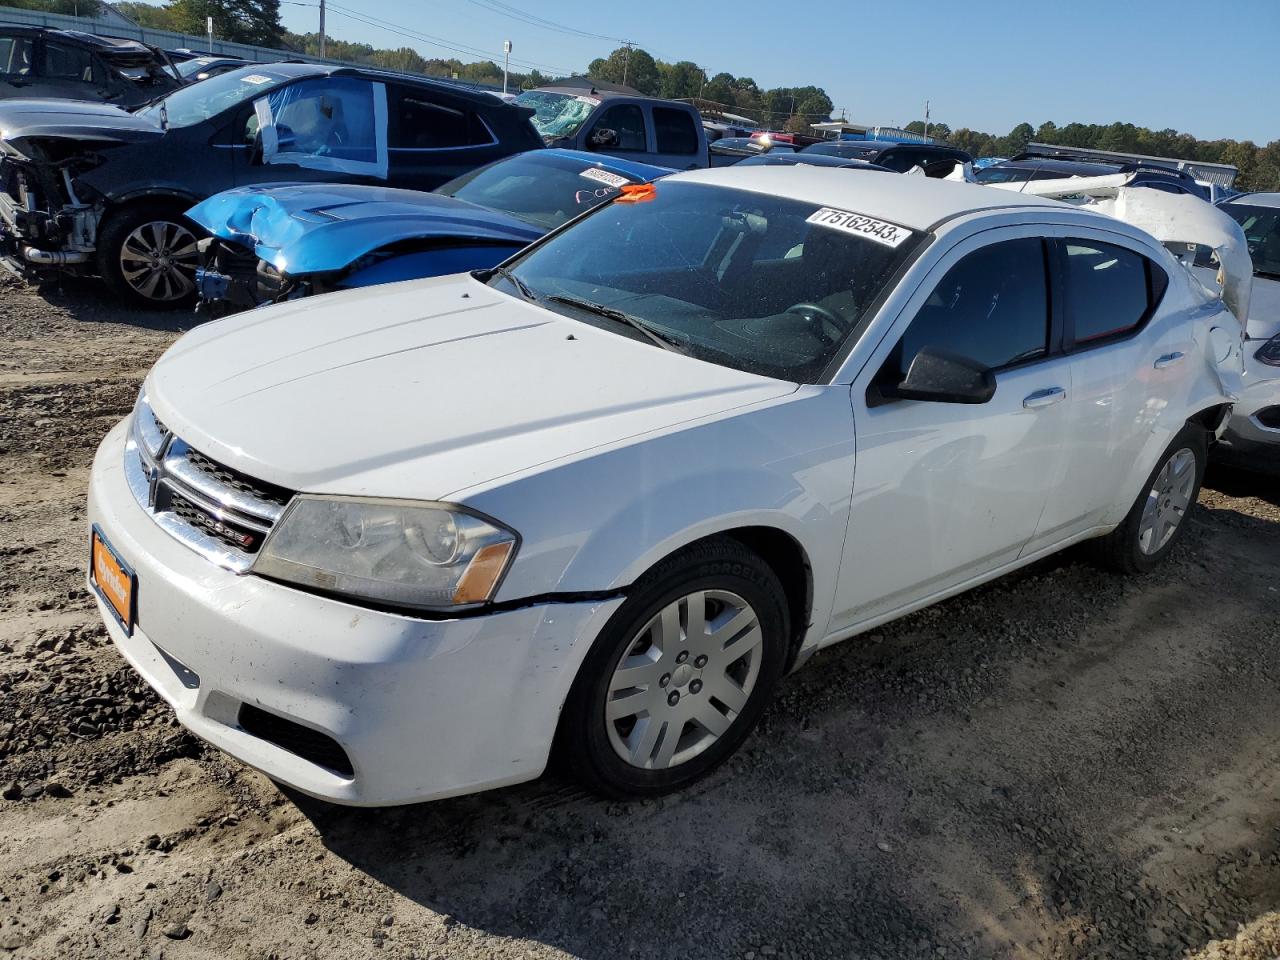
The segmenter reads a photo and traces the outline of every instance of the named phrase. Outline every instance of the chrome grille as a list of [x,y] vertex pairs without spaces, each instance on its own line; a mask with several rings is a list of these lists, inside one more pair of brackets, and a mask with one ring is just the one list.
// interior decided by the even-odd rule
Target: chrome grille
[[247,572],[264,540],[283,513],[292,495],[290,491],[255,479],[216,462],[177,437],[155,418],[144,394],[137,403],[126,451],[126,475],[135,498],[167,532],[213,562],[236,572]]

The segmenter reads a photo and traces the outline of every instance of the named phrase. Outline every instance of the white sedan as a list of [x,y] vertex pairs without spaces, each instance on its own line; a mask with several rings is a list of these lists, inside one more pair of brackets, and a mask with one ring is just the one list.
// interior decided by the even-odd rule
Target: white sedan
[[685,786],[725,760],[751,732],[781,677],[818,650],[1087,539],[1119,571],[1144,572],[1175,548],[1242,371],[1238,320],[1151,236],[1118,220],[1048,200],[921,178],[805,167],[700,171],[640,187],[553,234],[494,271],[371,288],[286,304],[206,324],[180,339],[150,371],[134,413],[101,443],[90,482],[91,583],[114,643],[192,731],[287,785],[339,803],[378,805],[442,797],[537,778],[556,749],[589,785],[612,796],[652,795]]

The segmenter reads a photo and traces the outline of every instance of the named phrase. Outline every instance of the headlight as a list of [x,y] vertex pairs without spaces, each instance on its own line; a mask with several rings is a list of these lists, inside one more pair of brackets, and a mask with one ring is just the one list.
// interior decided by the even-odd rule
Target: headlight
[[1280,335],[1277,336],[1268,341],[1259,349],[1255,355],[1256,359],[1268,365],[1280,367]]
[[518,536],[493,522],[450,505],[408,501],[298,495],[266,541],[252,568],[254,573],[343,595],[409,608],[438,609],[483,603],[491,599],[517,550]]

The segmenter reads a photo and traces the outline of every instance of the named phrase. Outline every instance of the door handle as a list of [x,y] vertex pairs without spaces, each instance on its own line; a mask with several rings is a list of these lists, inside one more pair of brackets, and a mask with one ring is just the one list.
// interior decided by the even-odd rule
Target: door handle
[[1176,351],[1164,355],[1158,358],[1154,363],[1154,369],[1164,369],[1174,365],[1184,359],[1185,355],[1184,352]]
[[1023,405],[1025,409],[1039,409],[1049,406],[1066,399],[1066,390],[1057,386],[1036,391],[1024,398]]

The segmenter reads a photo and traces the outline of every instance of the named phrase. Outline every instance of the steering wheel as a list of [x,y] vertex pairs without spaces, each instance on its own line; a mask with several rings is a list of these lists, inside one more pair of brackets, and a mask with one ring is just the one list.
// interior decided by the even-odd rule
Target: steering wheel
[[806,320],[813,331],[826,345],[834,345],[837,339],[829,335],[823,325],[822,321],[827,322],[843,335],[847,335],[851,328],[838,314],[827,308],[814,303],[802,302],[790,306],[784,312],[801,316]]

